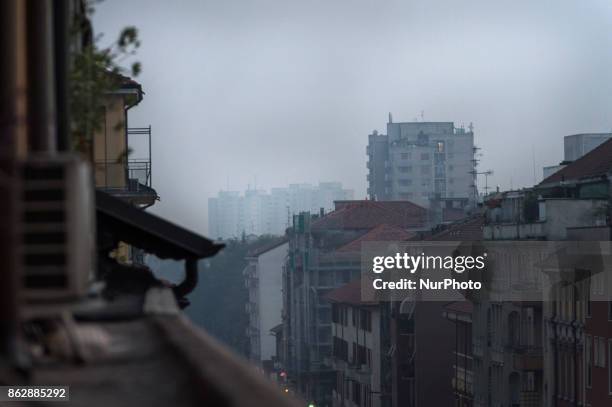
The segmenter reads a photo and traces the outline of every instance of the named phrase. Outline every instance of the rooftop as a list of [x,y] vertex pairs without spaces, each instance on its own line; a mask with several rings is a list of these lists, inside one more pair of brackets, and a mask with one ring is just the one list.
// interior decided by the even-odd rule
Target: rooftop
[[610,139],[578,159],[569,164],[565,167],[546,178],[538,186],[556,183],[564,181],[575,181],[603,176],[612,171],[612,139]]
[[378,226],[356,239],[342,246],[335,251],[340,252],[360,252],[361,248],[362,242],[389,241],[404,241],[413,238],[416,234],[414,233],[393,225],[383,224]]
[[357,200],[353,201],[336,201],[336,209],[313,223],[312,230],[339,229],[372,229],[382,224],[390,225],[402,228],[419,228],[424,226],[426,221],[426,209],[409,201],[384,201]]
[[327,299],[332,302],[354,305],[369,305],[374,304],[370,302],[366,302],[362,301],[361,290],[361,277],[352,281],[345,285],[340,287],[333,290],[327,294]]
[[445,229],[439,232],[433,234],[424,240],[443,241],[478,241],[483,239],[483,231],[484,219],[482,216],[478,215],[450,225]]

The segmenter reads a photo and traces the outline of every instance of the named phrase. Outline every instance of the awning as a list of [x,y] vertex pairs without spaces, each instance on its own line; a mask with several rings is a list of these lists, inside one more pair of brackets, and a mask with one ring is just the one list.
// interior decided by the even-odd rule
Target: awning
[[100,190],[96,190],[96,207],[98,235],[103,236],[110,234],[116,240],[121,241],[155,255],[160,258],[168,258],[177,260],[190,259],[199,259],[215,255],[225,245],[216,243],[204,237],[127,203]]

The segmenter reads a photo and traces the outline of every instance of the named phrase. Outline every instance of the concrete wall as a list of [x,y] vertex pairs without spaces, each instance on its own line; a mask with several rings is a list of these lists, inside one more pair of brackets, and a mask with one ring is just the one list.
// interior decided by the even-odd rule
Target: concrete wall
[[275,248],[258,256],[257,270],[259,293],[258,311],[260,336],[260,355],[261,361],[269,360],[276,355],[276,340],[269,330],[278,325],[282,322],[281,314],[282,306],[282,268],[288,253],[288,243],[285,243]]
[[104,104],[104,119],[100,128],[94,133],[93,142],[93,154],[95,166],[95,178],[97,187],[103,187],[122,188],[126,186],[127,180],[127,163],[121,160],[122,157],[126,158],[127,141],[124,104],[124,100],[122,95],[108,95]]

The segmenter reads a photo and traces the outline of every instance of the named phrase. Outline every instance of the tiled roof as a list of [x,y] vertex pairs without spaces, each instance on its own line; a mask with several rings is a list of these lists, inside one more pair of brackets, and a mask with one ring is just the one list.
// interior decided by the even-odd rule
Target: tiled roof
[[434,234],[426,238],[425,240],[443,241],[478,241],[483,239],[483,228],[484,220],[483,216],[479,215],[469,218],[469,219],[452,224],[442,231]]
[[360,305],[375,304],[371,302],[362,301],[361,283],[361,277],[352,281],[345,285],[340,287],[333,290],[327,294],[327,299],[332,302],[355,305]]
[[426,209],[408,201],[376,201],[362,200],[360,201],[342,201],[340,205],[336,209],[317,221],[312,226],[312,230],[339,229],[371,229],[383,224],[392,225],[404,228],[416,228],[421,227],[425,224],[426,218]]
[[247,253],[247,257],[257,257],[261,255],[262,254],[274,249],[283,244],[288,242],[288,239],[285,237],[283,237],[263,245],[251,250]]
[[554,173],[542,181],[539,185],[555,183],[562,181],[577,180],[589,178],[593,178],[604,175],[612,170],[612,138],[560,170]]
[[361,242],[388,241],[405,241],[415,236],[415,233],[407,231],[399,227],[392,225],[383,224],[376,227],[360,237],[352,241],[336,250],[338,252],[361,252]]

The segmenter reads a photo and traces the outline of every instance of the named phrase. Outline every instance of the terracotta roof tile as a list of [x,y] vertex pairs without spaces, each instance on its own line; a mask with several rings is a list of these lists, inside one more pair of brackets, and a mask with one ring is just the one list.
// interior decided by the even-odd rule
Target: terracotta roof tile
[[405,241],[417,235],[414,233],[393,225],[381,224],[360,237],[352,241],[336,250],[338,252],[361,252],[361,243],[371,241]]
[[450,225],[444,230],[434,234],[424,239],[424,240],[445,241],[479,241],[483,239],[483,231],[484,217],[479,215]]
[[426,209],[408,201],[375,201],[363,200],[361,201],[342,201],[337,209],[316,221],[312,226],[312,230],[339,229],[371,229],[383,224],[393,225],[404,228],[415,228],[422,227],[426,221]]

